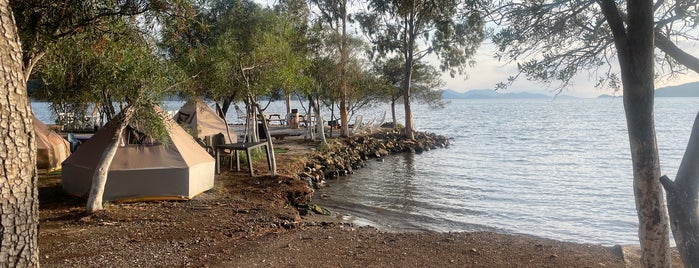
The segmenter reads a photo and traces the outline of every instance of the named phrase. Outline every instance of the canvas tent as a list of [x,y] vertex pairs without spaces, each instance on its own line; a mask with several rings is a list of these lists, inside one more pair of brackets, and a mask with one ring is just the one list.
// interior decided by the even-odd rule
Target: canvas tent
[[193,136],[206,141],[206,138],[220,133],[224,135],[226,143],[235,143],[237,139],[236,133],[231,129],[228,126],[225,120],[218,116],[216,112],[199,98],[190,100],[182,106],[178,112],[174,115],[174,120],[190,131]]
[[36,138],[37,156],[36,165],[39,170],[45,170],[47,173],[58,169],[61,167],[61,163],[70,155],[70,144],[59,134],[49,129],[50,128],[34,116],[33,119],[33,126]]
[[[122,141],[117,150],[109,170],[108,177],[103,196],[103,201],[128,201],[190,199],[214,186],[215,161],[196,141],[161,110],[156,108],[162,119],[167,127],[169,139],[168,144],[163,145],[156,142],[145,142],[137,127],[133,129],[130,124],[124,131]],[[63,163],[63,173],[62,178],[63,188],[67,193],[86,197],[90,191],[92,176],[104,151],[110,143],[119,127],[120,121],[116,119],[111,121],[67,159]],[[141,141],[140,145],[136,140]]]

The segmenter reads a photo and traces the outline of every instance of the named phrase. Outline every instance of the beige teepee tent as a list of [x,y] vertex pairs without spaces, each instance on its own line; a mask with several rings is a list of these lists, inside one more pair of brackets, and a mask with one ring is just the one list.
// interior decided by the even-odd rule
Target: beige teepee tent
[[38,169],[43,171],[50,172],[61,168],[61,164],[70,154],[70,143],[57,133],[51,130],[42,122],[34,116],[33,119],[33,126],[36,138],[37,154],[37,160],[36,164]]
[[198,98],[189,101],[183,105],[173,118],[176,122],[182,125],[195,137],[206,140],[206,137],[218,134],[224,134],[226,143],[235,143],[237,139],[236,133],[228,126],[225,120],[218,116],[216,112],[202,100]]
[[[127,201],[189,199],[213,187],[215,163],[213,158],[187,133],[161,110],[156,108],[167,126],[169,138],[168,144],[150,143],[134,144],[134,137],[142,137],[139,132],[130,126],[124,131],[122,142],[118,149],[110,167],[103,198],[104,201]],[[115,135],[120,123],[112,120],[89,140],[85,143],[63,163],[63,172],[62,181],[64,191],[74,195],[87,196],[90,190],[93,173],[104,151]],[[124,118],[119,115],[115,118]]]

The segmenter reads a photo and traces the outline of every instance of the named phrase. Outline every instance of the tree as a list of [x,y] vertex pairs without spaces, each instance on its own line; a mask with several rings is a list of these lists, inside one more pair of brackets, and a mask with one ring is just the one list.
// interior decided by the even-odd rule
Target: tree
[[145,38],[135,26],[124,20],[118,20],[104,26],[110,31],[86,31],[61,39],[52,44],[44,56],[47,60],[37,64],[33,76],[42,80],[43,88],[41,94],[44,100],[51,102],[56,111],[73,113],[78,118],[87,112],[87,106],[94,104],[109,120],[116,115],[117,108],[115,104],[123,104],[141,94],[140,88],[151,88],[152,97],[157,98],[163,94],[162,90],[168,84],[172,84],[181,79],[163,59],[157,57]]
[[227,73],[221,70],[225,65],[228,59],[220,53],[224,48],[218,46],[225,46],[230,44],[216,42],[221,35],[228,31],[243,31],[253,23],[250,19],[259,7],[247,1],[226,1],[212,0],[210,1],[201,1],[193,7],[194,19],[188,22],[184,22],[175,18],[165,19],[160,45],[166,52],[166,56],[190,78],[188,83],[184,84],[179,96],[184,97],[200,96],[214,100],[221,109],[222,117],[226,115],[231,104],[244,98],[240,85],[235,84]]
[[[458,73],[463,73],[466,66],[473,63],[470,59],[474,54],[484,37],[483,32],[484,22],[481,10],[484,4],[479,1],[429,0],[396,1],[392,0],[372,0],[369,5],[370,11],[357,17],[364,31],[372,38],[374,49],[380,57],[389,55],[394,52],[398,52],[405,61],[402,84],[402,93],[405,112],[405,133],[410,139],[414,138],[414,126],[411,106],[412,100],[411,81],[415,65],[427,56],[433,53],[441,62],[440,68],[444,71],[449,71],[452,76]],[[425,48],[419,48],[424,44]]]
[[0,63],[3,76],[0,91],[2,98],[0,102],[0,130],[5,140],[0,151],[1,174],[0,189],[5,197],[0,208],[0,232],[1,238],[0,263],[15,266],[38,266],[37,228],[38,224],[38,212],[36,158],[36,150],[26,87],[26,83],[34,67],[44,55],[48,46],[53,42],[81,31],[89,27],[96,27],[106,20],[123,16],[139,14],[168,7],[170,3],[165,1],[106,1],[98,3],[78,1],[16,1],[0,0]]
[[[497,57],[517,61],[519,73],[509,78],[510,82],[523,74],[528,78],[550,82],[555,80],[562,81],[562,87],[568,84],[575,74],[581,71],[589,71],[599,85],[614,87],[623,86],[624,103],[633,165],[635,198],[639,221],[639,235],[642,251],[642,264],[646,267],[669,267],[669,232],[666,208],[660,182],[660,170],[653,115],[654,76],[685,70],[696,60],[669,40],[696,41],[696,36],[688,33],[695,28],[697,17],[697,3],[693,1],[668,2],[662,1],[626,1],[624,6],[610,0],[592,1],[579,0],[553,2],[531,1],[499,1],[493,12],[493,18],[500,23],[500,28],[493,38],[499,49]],[[691,267],[699,265],[687,263],[687,255],[696,254],[696,249],[692,252],[681,250],[686,266]],[[656,58],[654,51],[656,46],[663,54]],[[682,247],[685,242],[675,236],[678,246]],[[619,73],[612,66],[618,61]],[[654,63],[659,58],[657,69]]]
[[321,136],[322,143],[326,144],[324,132],[324,126],[321,115],[321,100],[332,100],[331,103],[334,103],[334,94],[328,89],[335,88],[334,84],[336,81],[334,76],[334,72],[330,71],[335,67],[335,62],[330,57],[317,57],[313,59],[308,71],[312,79],[310,86],[305,89],[305,93],[308,97],[314,108],[317,126],[317,131]]
[[0,263],[10,266],[19,267],[31,267],[39,265],[38,244],[38,232],[37,227],[39,222],[36,159],[36,147],[31,118],[32,118],[26,90],[26,79],[23,71],[22,52],[20,41],[9,1],[0,0],[0,72],[3,78],[0,83],[0,122],[0,134],[3,140],[0,150],[0,162],[2,166],[0,170],[0,175],[3,179],[0,185],[0,192],[4,199],[0,204]]
[[311,64],[311,42],[313,42],[309,37],[309,32],[310,10],[305,0],[281,0],[274,8],[275,13],[279,16],[284,23],[286,30],[294,33],[287,37],[290,47],[290,57],[291,61],[288,61],[285,76],[291,78],[284,81],[283,85],[281,85],[285,95],[286,109],[286,114],[291,113],[291,95],[295,93],[299,93],[310,86],[312,79],[307,71]]
[[[411,85],[411,90],[416,100],[424,103],[433,108],[441,108],[445,105],[442,99],[442,90],[434,90],[444,84],[439,77],[439,72],[432,66],[417,62],[413,70]],[[401,88],[402,88],[404,76],[403,71],[405,69],[403,65],[405,61],[399,57],[395,57],[384,61],[378,61],[374,67],[381,77],[385,84],[385,94],[391,105],[393,128],[397,127],[396,111],[395,109],[397,101],[403,96]]]
[[320,20],[331,29],[331,35],[329,35],[331,42],[333,48],[337,50],[339,58],[338,70],[337,74],[339,82],[337,87],[340,115],[340,136],[345,137],[349,135],[348,120],[348,110],[347,95],[349,94],[347,73],[348,63],[351,51],[349,34],[347,33],[348,23],[351,23],[351,17],[348,10],[348,0],[311,0],[317,6],[321,13]]

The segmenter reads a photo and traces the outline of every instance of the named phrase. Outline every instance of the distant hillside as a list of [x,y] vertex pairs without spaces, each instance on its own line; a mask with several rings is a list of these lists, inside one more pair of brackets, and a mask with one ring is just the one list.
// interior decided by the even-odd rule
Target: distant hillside
[[[489,89],[481,89],[471,90],[463,93],[459,92],[449,89],[444,89],[442,96],[445,99],[548,99],[553,98],[553,96],[542,94],[525,92],[507,93],[503,93],[499,92]],[[561,95],[556,98],[572,98],[571,96]]]
[[[699,82],[691,82],[693,83],[688,83],[680,85],[674,86],[664,87],[656,89],[655,93],[655,97],[699,97]],[[613,97],[609,95],[605,94],[597,97],[600,98],[608,98]],[[623,97],[620,93],[618,96],[612,96],[615,97]]]
[[690,83],[674,86],[665,87],[656,89],[655,93],[655,97],[699,97],[699,82]]

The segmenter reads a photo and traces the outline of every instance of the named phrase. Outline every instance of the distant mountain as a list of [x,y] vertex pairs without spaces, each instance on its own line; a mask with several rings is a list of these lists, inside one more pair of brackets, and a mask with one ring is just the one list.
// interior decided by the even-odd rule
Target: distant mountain
[[604,95],[600,95],[596,98],[617,98],[621,96],[617,96],[606,94],[602,94]]
[[665,87],[656,89],[655,93],[655,97],[699,97],[699,81],[690,83],[674,86]]
[[[680,85],[664,87],[656,89],[655,93],[655,97],[699,97],[699,82],[691,82],[693,83],[688,83]],[[623,97],[622,95],[614,96],[604,94],[597,97],[599,98]]]
[[[443,91],[442,97],[445,99],[549,99],[553,98],[553,96],[542,94],[525,92],[507,93],[503,93],[499,92],[489,89],[481,89],[471,90],[463,93],[448,89]],[[574,98],[566,95],[562,95],[555,98]]]

